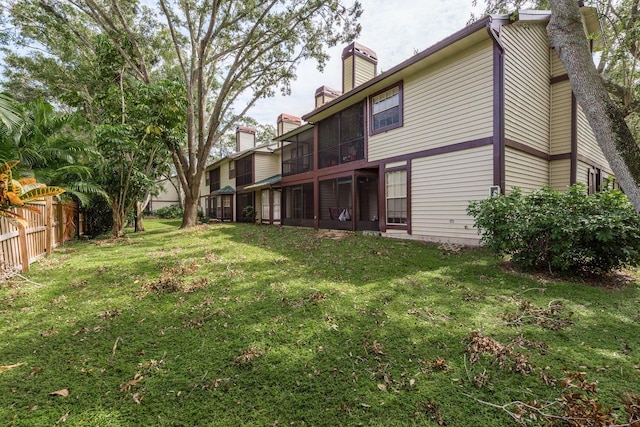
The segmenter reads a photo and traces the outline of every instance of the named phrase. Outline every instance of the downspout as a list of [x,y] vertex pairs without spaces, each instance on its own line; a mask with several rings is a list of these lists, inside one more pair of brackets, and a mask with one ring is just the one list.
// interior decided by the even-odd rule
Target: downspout
[[505,81],[505,48],[501,40],[497,31],[504,23],[500,20],[495,20],[491,19],[487,24],[487,31],[494,42],[493,47],[493,155],[493,186],[499,186],[501,194],[505,194]]

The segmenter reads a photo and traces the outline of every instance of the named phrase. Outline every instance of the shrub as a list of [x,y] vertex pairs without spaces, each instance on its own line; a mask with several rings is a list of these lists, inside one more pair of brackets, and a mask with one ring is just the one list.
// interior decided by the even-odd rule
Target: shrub
[[164,207],[160,208],[155,211],[155,215],[160,218],[165,219],[172,219],[181,218],[184,212],[183,208],[177,205],[171,205]]
[[525,196],[518,188],[505,196],[471,202],[467,211],[475,220],[474,224],[482,235],[481,243],[501,255],[510,255],[513,262],[523,267],[581,273],[604,273],[626,266],[640,265],[640,217],[623,193],[617,190],[606,190],[593,195],[586,195],[584,184],[575,184],[564,193],[545,187]]

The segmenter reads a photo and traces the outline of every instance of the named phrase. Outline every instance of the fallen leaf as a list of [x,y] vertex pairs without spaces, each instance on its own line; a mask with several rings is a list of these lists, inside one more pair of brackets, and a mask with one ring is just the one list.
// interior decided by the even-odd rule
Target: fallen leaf
[[23,361],[22,363],[18,363],[11,365],[6,365],[0,366],[0,373],[2,373],[11,369],[24,365]]
[[409,383],[412,388],[415,384],[415,379],[410,379],[409,382]]
[[70,413],[70,411],[69,411],[66,413],[59,419],[58,418],[57,422],[54,424],[57,425],[61,423],[66,422],[68,417]]
[[364,403],[360,403],[361,406],[365,408],[371,408],[371,405]]
[[377,386],[379,390],[384,391],[388,390],[387,389],[387,386],[384,384],[378,384]]
[[141,401],[143,398],[144,397],[139,394],[140,393],[136,393],[132,395],[132,398],[135,403],[139,405],[140,403],[141,405]]
[[135,373],[134,379],[120,385],[120,390],[123,392],[128,392],[134,386],[138,385],[138,383],[144,378],[139,373]]
[[66,397],[70,394],[68,389],[63,389],[52,392],[50,392],[49,395],[54,396],[59,396]]

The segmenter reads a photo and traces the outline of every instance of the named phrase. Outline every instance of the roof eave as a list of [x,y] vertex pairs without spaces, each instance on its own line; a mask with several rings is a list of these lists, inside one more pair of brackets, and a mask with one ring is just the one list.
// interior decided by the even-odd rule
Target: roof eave
[[404,69],[419,62],[465,38],[479,31],[487,28],[491,21],[492,17],[488,15],[469,25],[431,46],[385,72],[379,75],[337,98],[302,116],[302,119],[309,122],[313,122],[314,117],[346,99],[364,91],[379,82],[388,79]]

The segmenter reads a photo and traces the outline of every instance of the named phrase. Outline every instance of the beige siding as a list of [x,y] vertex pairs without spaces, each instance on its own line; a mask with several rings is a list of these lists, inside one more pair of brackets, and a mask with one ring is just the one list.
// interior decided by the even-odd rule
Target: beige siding
[[180,205],[180,197],[175,187],[180,185],[177,176],[171,179],[175,185],[175,186],[168,180],[166,179],[159,181],[159,184],[161,188],[159,194],[156,196],[152,196],[148,205],[153,212],[161,208],[173,205]]
[[608,168],[609,167],[608,163],[597,142],[590,126],[582,109],[578,105],[577,118],[578,153],[578,154],[584,156],[591,161]]
[[404,81],[404,121],[402,127],[381,134],[370,136],[368,146],[368,159],[372,161],[491,136],[492,132],[492,99],[493,83],[492,60],[492,41],[486,41],[470,48],[450,59],[414,75]]
[[361,57],[356,56],[355,61],[356,66],[355,73],[355,86],[358,86],[362,84],[375,77],[375,65],[369,61]]
[[564,159],[560,160],[551,161],[549,166],[550,170],[550,186],[557,190],[561,191],[565,191],[570,184],[570,173],[571,163],[569,159]]
[[585,184],[587,187],[589,182],[588,176],[589,178],[589,170],[591,169],[591,165],[588,164],[578,160],[576,181]]
[[280,156],[274,153],[264,155],[256,153],[254,156],[255,166],[254,168],[255,172],[254,183],[264,179],[275,175],[280,173]]
[[492,183],[493,163],[491,147],[479,147],[472,149],[418,159],[411,162],[411,216],[412,232],[416,237],[420,236],[429,240],[456,241],[470,243],[478,241],[477,231],[473,227],[473,219],[465,213],[470,200],[480,200],[488,197]]
[[343,60],[343,92],[345,93],[353,89],[353,60],[354,58],[352,54]]
[[540,25],[514,24],[503,28],[501,34],[506,53],[505,60],[505,138],[522,143],[546,153],[549,153],[549,115],[550,95],[549,72],[549,52],[545,27]]
[[235,178],[233,179],[229,179],[229,163],[228,161],[223,163],[220,166],[220,188],[222,188],[228,185],[234,188],[235,190]]
[[572,94],[569,80],[552,85],[551,90],[552,94],[551,115],[551,141],[550,154],[554,155],[559,154],[571,153],[571,114]]
[[566,74],[566,70],[557,53],[554,49],[550,49],[551,74],[551,77],[557,77]]
[[528,193],[543,186],[549,184],[549,161],[508,147],[505,150],[505,191],[510,192],[513,188],[518,187],[522,189],[524,193]]

